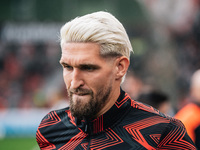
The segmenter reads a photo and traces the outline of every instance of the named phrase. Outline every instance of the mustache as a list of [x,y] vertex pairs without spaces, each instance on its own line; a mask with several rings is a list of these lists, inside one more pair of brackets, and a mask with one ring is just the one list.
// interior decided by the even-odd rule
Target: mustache
[[75,94],[79,95],[83,95],[92,94],[93,93],[92,90],[80,88],[75,88],[77,89],[69,89],[68,91],[69,95]]

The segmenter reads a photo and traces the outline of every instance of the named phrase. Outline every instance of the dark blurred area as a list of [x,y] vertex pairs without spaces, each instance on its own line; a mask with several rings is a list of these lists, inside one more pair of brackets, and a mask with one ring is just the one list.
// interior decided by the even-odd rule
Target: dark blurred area
[[124,87],[134,99],[138,99],[143,87],[150,86],[163,91],[168,97],[175,112],[188,102],[188,96],[190,84],[190,78],[194,71],[200,68],[200,0],[170,0],[166,1],[162,0],[100,0],[102,1],[83,0],[55,0],[57,1],[49,0],[1,0],[0,3],[0,110],[6,110],[11,108],[30,109],[46,108],[49,109],[64,107],[68,105],[67,96],[62,77],[62,70],[58,62],[60,57],[59,34],[59,30],[64,23],[71,20],[74,17],[101,10],[110,12],[120,20],[126,29],[135,52],[131,56],[131,63],[127,77],[134,77],[130,79],[129,86]]
[[138,101],[142,102],[143,103],[147,104],[166,114],[168,113],[170,106],[169,100],[168,96],[164,93],[160,91],[152,90],[148,90],[146,91],[139,95],[141,96],[138,97]]

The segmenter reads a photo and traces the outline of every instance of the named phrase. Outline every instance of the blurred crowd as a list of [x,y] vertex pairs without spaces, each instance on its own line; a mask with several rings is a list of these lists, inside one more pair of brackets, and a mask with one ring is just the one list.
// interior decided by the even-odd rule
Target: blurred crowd
[[[134,35],[133,30],[129,26],[127,31],[133,44],[133,48],[136,52],[131,58],[130,73],[127,74],[127,80],[122,87],[136,100],[142,92],[149,91],[145,89],[157,89],[155,91],[163,91],[171,103],[175,112],[189,102],[190,80],[193,73],[200,68],[200,4],[199,0],[177,0],[176,2],[172,0],[167,1],[153,0],[141,0],[143,1],[138,1],[150,19],[149,24],[146,28],[148,28],[148,32],[144,32],[140,27],[140,31],[134,32],[138,35]],[[6,41],[1,40],[0,45],[0,109],[13,108],[52,108],[52,107],[68,105],[68,100],[62,77],[62,69],[59,65],[60,51],[60,47],[58,42],[24,42]],[[140,47],[143,47],[145,47],[143,52],[137,52]],[[136,37],[134,37],[141,34],[139,42]],[[134,46],[139,43],[142,44],[139,47]],[[153,75],[154,80],[150,80]],[[155,88],[155,83],[158,83]]]
[[49,108],[54,106],[57,100],[62,100],[65,88],[59,88],[63,86],[62,81],[61,67],[59,67],[59,57],[60,51],[59,44],[47,43],[19,43],[12,42],[8,43],[1,43],[0,50],[0,90],[0,109],[13,108]]

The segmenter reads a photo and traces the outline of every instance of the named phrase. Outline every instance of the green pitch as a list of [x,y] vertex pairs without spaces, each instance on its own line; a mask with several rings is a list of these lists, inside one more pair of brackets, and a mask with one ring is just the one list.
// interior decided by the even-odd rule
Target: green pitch
[[2,138],[4,139],[0,139],[0,150],[39,150],[39,147],[38,146],[35,138]]

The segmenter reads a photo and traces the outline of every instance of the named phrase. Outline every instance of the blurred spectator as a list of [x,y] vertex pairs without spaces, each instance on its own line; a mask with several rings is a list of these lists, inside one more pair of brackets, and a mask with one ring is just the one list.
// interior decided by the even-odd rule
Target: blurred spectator
[[170,103],[169,99],[167,95],[167,94],[164,93],[160,91],[152,90],[148,90],[146,91],[141,93],[137,99],[137,100],[141,102],[152,106],[157,109],[163,113],[168,114],[171,106]]
[[[0,61],[0,109],[10,108],[14,107],[23,108],[30,108],[45,107],[50,108],[52,107],[48,104],[50,100],[44,93],[45,86],[50,80],[46,80],[52,76],[58,77],[56,76],[59,75],[54,72],[58,72],[56,67],[58,62],[59,51],[54,49],[59,49],[59,45],[50,43],[25,43],[9,42],[0,45],[1,50]],[[59,84],[54,84],[58,89],[60,88]]]
[[200,69],[193,74],[193,75],[191,79],[190,97],[191,102],[182,108],[175,116],[177,118],[181,120],[185,126],[189,135],[191,138],[195,143],[199,150],[200,148]]

